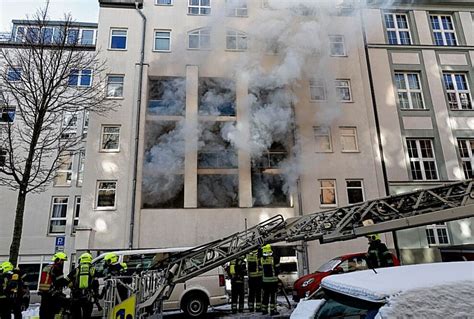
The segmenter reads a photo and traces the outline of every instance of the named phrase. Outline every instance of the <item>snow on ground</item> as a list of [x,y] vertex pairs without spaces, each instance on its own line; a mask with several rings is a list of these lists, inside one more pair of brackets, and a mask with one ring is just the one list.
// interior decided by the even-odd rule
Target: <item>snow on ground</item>
[[292,319],[302,319],[313,318],[319,309],[324,303],[326,301],[322,300],[304,300],[299,303],[297,307],[293,312],[290,317]]

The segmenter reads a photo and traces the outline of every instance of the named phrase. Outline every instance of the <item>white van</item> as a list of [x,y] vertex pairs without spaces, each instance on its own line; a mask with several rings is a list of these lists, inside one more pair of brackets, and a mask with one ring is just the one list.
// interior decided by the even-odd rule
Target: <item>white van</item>
[[[175,286],[169,299],[164,301],[163,307],[165,311],[181,309],[189,317],[203,317],[207,312],[208,306],[217,306],[229,303],[229,296],[226,294],[224,270],[221,266]],[[127,265],[127,275],[138,273],[149,268],[157,261],[163,260],[173,253],[184,251],[190,248],[167,248],[163,249],[132,250],[122,251],[114,251],[119,257],[119,262],[125,262]],[[100,277],[103,272],[104,264],[104,257],[108,252],[97,256],[92,263],[99,275],[99,282],[103,287],[103,279]]]

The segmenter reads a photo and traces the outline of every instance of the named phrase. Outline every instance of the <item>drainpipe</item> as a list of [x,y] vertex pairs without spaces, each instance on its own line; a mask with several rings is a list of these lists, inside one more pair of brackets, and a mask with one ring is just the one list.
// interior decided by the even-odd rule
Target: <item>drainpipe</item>
[[139,2],[135,0],[135,9],[142,18],[142,39],[140,56],[139,69],[139,77],[137,95],[136,121],[135,126],[135,141],[134,145],[135,149],[134,155],[133,170],[133,182],[132,191],[131,212],[130,216],[131,216],[128,247],[131,249],[133,248],[133,244],[135,223],[135,210],[136,200],[137,178],[138,155],[140,126],[141,107],[142,101],[143,74],[145,53],[146,25],[147,20],[144,14],[139,8]]
[[[373,108],[376,130],[377,137],[378,141],[378,145],[381,161],[382,171],[386,196],[390,196],[390,190],[389,186],[387,170],[385,161],[384,157],[384,153],[381,136],[381,132],[376,101],[374,85],[371,64],[369,56],[369,50],[367,40],[365,20],[364,21],[362,10],[362,4],[359,8],[360,12],[360,16],[362,31],[364,45],[365,55],[367,66],[368,75],[371,97]],[[392,231],[392,235],[393,237],[396,254],[400,261],[400,249],[398,244],[398,240],[397,236],[396,231]]]

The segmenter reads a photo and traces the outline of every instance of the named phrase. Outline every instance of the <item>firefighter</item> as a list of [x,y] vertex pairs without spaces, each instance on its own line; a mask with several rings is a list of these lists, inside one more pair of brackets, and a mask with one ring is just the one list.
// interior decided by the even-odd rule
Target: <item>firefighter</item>
[[258,250],[255,250],[246,255],[247,262],[248,276],[248,290],[249,288],[248,297],[248,307],[250,312],[254,312],[254,308],[257,312],[261,312],[261,304],[262,282],[262,269],[260,261],[260,254]]
[[367,259],[368,267],[372,269],[375,268],[390,267],[394,265],[391,253],[390,253],[385,244],[381,242],[381,238],[379,234],[376,234],[367,236],[368,238],[369,246],[367,255]]
[[13,269],[13,265],[7,261],[0,264],[0,319],[11,319],[11,304],[8,297],[7,287],[8,283],[8,272]]
[[5,292],[9,306],[9,308],[13,313],[15,319],[22,319],[22,307],[23,297],[25,290],[25,286],[23,280],[25,276],[22,276],[19,268],[14,269],[13,265],[8,261],[2,264],[2,270],[4,277]]
[[237,306],[238,308],[238,312],[242,313],[244,309],[244,297],[245,293],[244,288],[244,279],[246,272],[246,267],[245,260],[243,256],[231,261],[230,264],[229,271],[231,279],[231,296],[232,312],[237,314]]
[[40,316],[41,319],[54,319],[55,315],[59,313],[64,303],[64,299],[62,295],[62,290],[68,283],[64,276],[63,270],[65,261],[67,261],[67,255],[62,252],[57,252],[52,259],[53,263],[45,266],[42,271],[40,279],[39,290],[39,294],[41,295]]
[[97,297],[99,284],[95,276],[95,268],[91,266],[92,260],[92,255],[88,253],[83,253],[79,259],[79,266],[72,271],[68,276],[69,282],[70,280],[72,298],[71,309],[73,319],[76,318],[90,318],[93,310],[93,300]]
[[[127,267],[126,263],[119,262],[119,256],[114,253],[109,253],[104,256],[105,266],[104,272],[106,280],[115,277],[126,276]],[[120,302],[126,300],[128,297],[128,289],[123,284],[119,283],[117,286],[118,293],[120,298]],[[105,295],[105,290],[109,287],[104,286],[101,296]]]
[[263,272],[262,283],[263,293],[262,308],[261,312],[266,315],[270,308],[270,315],[277,315],[278,313],[276,307],[276,295],[278,288],[278,270],[279,266],[277,258],[273,257],[273,252],[271,247],[269,244],[262,246],[262,252],[261,263]]

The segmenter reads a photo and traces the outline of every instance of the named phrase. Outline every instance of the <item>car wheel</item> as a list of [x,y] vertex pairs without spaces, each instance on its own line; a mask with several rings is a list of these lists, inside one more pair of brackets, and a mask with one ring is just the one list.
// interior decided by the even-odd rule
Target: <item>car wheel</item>
[[207,312],[208,305],[209,303],[208,299],[206,295],[202,293],[191,293],[184,298],[184,302],[182,304],[182,309],[187,316],[197,318],[195,317],[200,317],[204,316]]

